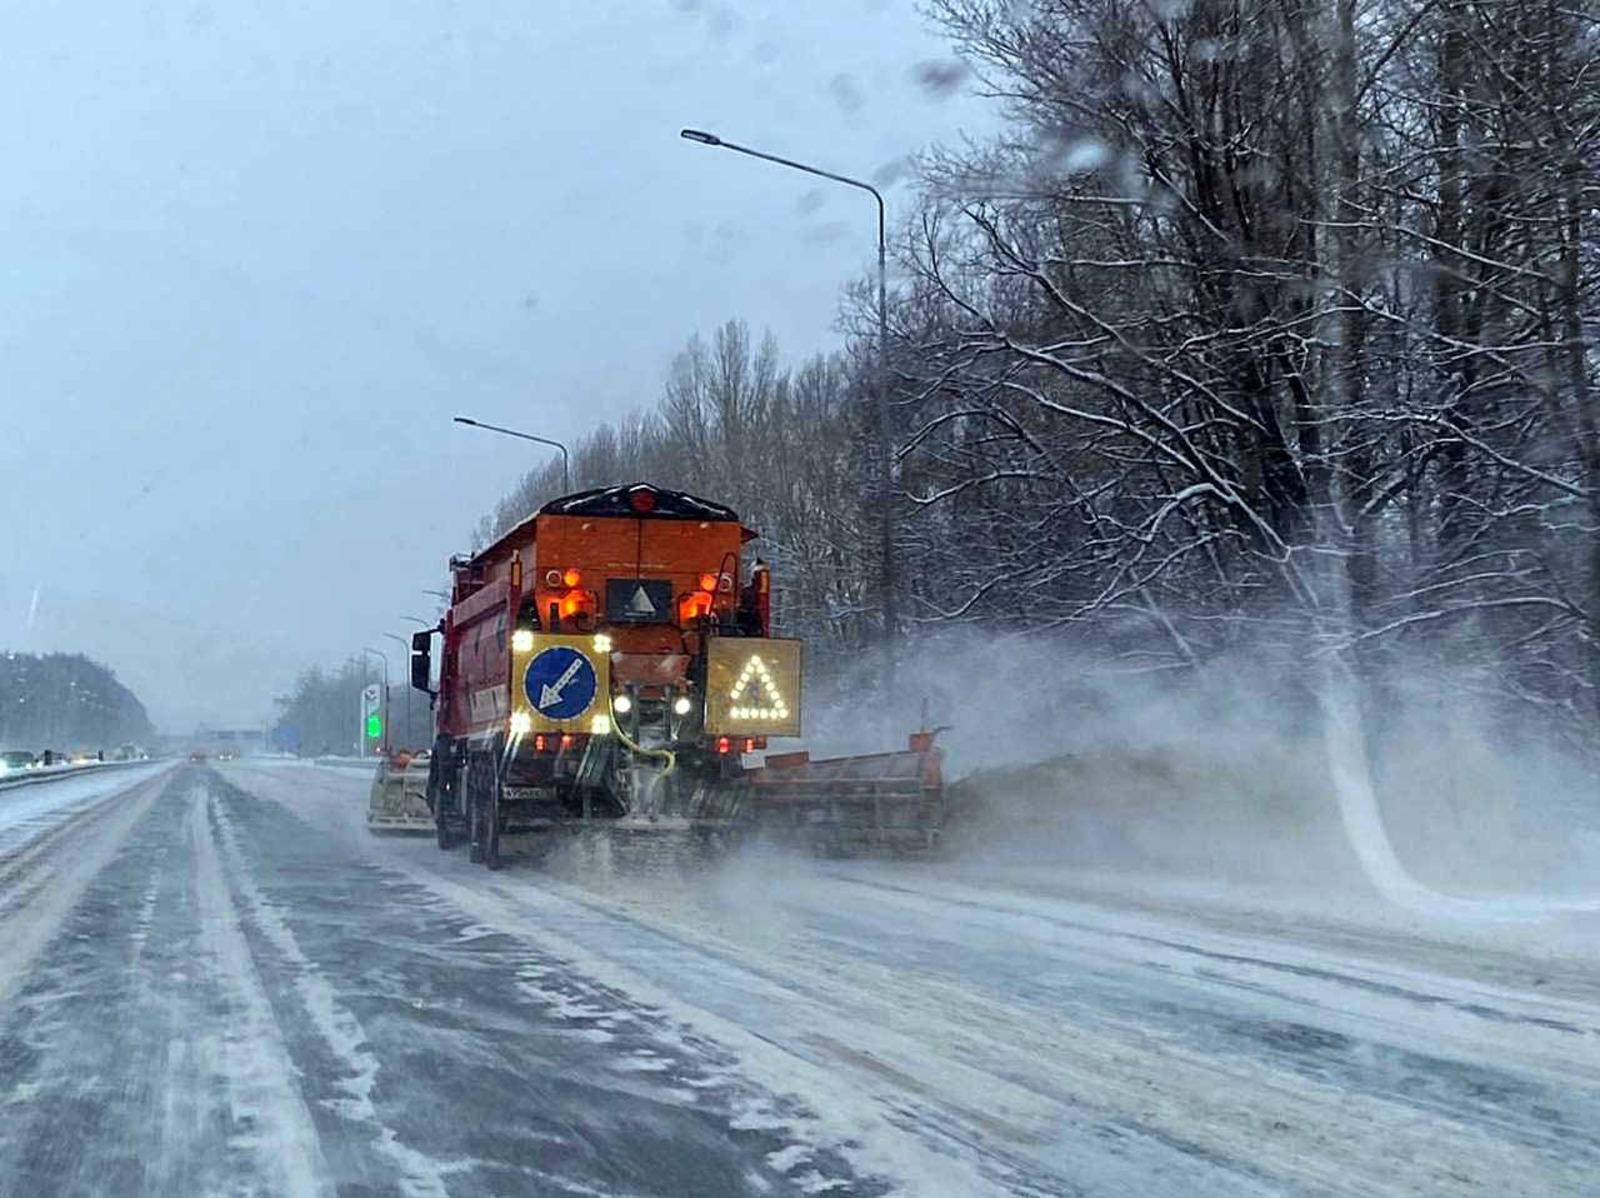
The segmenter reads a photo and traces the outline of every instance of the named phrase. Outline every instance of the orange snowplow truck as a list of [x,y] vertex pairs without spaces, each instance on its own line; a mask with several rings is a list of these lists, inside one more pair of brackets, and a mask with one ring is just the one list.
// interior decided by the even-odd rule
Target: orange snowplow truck
[[[441,849],[467,839],[473,859],[498,868],[503,834],[598,823],[723,835],[757,829],[803,838],[824,851],[847,851],[863,843],[919,848],[934,845],[943,816],[939,758],[928,733],[914,736],[908,752],[811,762],[805,753],[765,756],[769,738],[801,734],[803,653],[801,642],[771,636],[771,574],[759,559],[746,566],[741,554],[755,534],[728,507],[677,491],[636,484],[585,491],[552,501],[476,555],[451,559],[452,603],[439,628],[413,637],[410,682],[434,697],[436,733],[426,792]],[[443,635],[437,691],[432,689],[432,637]]]

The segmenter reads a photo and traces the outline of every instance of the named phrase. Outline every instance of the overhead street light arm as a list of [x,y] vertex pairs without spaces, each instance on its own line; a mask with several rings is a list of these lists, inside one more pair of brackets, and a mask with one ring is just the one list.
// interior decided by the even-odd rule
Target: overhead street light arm
[[881,193],[876,187],[864,181],[749,147],[727,141],[710,132],[686,128],[680,131],[680,137],[699,144],[726,149],[831,180],[866,191],[871,194],[877,203],[879,244],[883,246],[886,242],[885,202]]
[[524,432],[490,424],[460,415],[453,417],[453,422],[464,425],[542,444],[559,450],[562,456],[563,488],[567,493],[571,490],[569,455],[566,445],[559,441]]

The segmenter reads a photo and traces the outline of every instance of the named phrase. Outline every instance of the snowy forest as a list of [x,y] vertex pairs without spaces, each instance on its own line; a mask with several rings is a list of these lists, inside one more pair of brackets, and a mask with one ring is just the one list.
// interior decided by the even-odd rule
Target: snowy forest
[[147,743],[154,732],[143,704],[107,667],[79,654],[0,653],[0,747],[38,752],[47,748],[64,753],[82,749],[104,751],[128,742]]
[[[368,686],[382,684],[381,667],[374,665],[372,658],[358,655],[347,659],[331,670],[314,665],[302,671],[289,692],[274,699],[277,710],[269,737],[274,748],[304,756],[356,754],[377,749],[380,744],[369,741],[363,747],[362,692]],[[395,749],[427,747],[433,740],[432,715],[427,696],[410,692],[407,677],[391,678],[386,712],[383,716],[388,743]]]
[[[919,189],[891,197],[890,424],[898,608],[907,631],[959,624],[1068,639],[1142,670],[1188,670],[1234,652],[1346,661],[1371,678],[1419,653],[1443,661],[1502,709],[1591,738],[1600,709],[1600,239],[1600,9],[1585,0],[1383,1],[1209,0],[1170,4],[1098,0],[929,0],[962,65],[928,73],[930,87],[969,86],[1005,108],[1005,134],[989,144],[934,150],[921,159]],[[698,491],[736,506],[777,568],[784,630],[810,639],[818,666],[847,661],[882,634],[873,288],[865,278],[843,292],[838,351],[785,367],[774,344],[751,337],[759,311],[687,344],[653,408],[593,431],[573,452],[574,488],[639,478]],[[560,490],[556,463],[527,476],[477,531],[482,541]]]

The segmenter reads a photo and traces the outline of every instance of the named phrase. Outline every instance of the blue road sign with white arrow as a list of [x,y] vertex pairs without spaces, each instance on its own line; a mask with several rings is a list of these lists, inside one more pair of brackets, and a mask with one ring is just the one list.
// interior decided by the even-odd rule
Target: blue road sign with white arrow
[[597,689],[597,680],[593,663],[580,650],[567,646],[554,646],[540,652],[528,663],[523,684],[528,701],[539,714],[548,720],[570,720],[582,715],[594,701]]

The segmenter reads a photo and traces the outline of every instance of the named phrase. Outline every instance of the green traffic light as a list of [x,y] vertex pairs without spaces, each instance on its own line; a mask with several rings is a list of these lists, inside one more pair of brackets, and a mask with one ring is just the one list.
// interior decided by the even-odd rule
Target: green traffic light
[[368,715],[366,723],[366,733],[369,738],[375,739],[381,737],[381,717],[375,713]]

